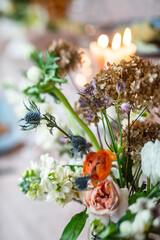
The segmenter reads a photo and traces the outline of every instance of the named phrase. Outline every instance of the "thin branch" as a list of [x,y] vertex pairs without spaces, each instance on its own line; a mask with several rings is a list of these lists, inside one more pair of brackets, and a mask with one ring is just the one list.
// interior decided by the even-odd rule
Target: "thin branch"
[[97,133],[99,140],[101,148],[102,150],[103,148],[103,146],[100,134],[98,125],[97,123],[96,130],[97,128]]
[[141,168],[141,162],[138,168],[137,172],[132,184],[131,188],[129,192],[129,197],[130,197],[133,191],[133,189],[135,185],[135,183],[136,181]]
[[130,154],[130,111],[128,114],[128,134],[127,138],[128,142],[128,150],[127,155],[126,170],[126,185],[128,189],[128,169]]
[[147,106],[145,106],[145,107],[142,111],[133,122],[130,127],[131,128],[134,124],[144,112],[147,108]]

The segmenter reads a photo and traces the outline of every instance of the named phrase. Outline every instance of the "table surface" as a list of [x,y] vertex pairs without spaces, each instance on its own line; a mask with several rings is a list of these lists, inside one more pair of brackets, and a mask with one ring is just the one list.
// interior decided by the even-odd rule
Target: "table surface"
[[[40,152],[37,148],[33,146],[28,135],[25,141],[25,146],[5,155],[0,156],[0,232],[0,240],[10,240],[8,239],[17,240],[57,240],[59,239],[64,228],[74,214],[82,211],[83,207],[73,201],[63,208],[53,204],[44,202],[39,200],[35,201],[26,198],[21,192],[17,185],[22,171],[27,168],[31,159],[37,159]],[[1,53],[0,58],[1,63],[0,66],[1,80],[8,76],[12,76],[16,79],[20,78],[20,70],[30,65],[30,63],[14,59],[6,54],[5,49],[7,45],[7,41],[4,41],[0,49]],[[57,35],[48,33],[46,38],[46,33],[41,33],[37,35],[29,36],[29,40],[36,44],[41,49],[43,49],[53,37],[57,38]],[[70,96],[70,101],[75,99],[76,95],[76,92],[72,84],[65,86],[65,95]],[[88,240],[87,225],[77,240]],[[160,60],[156,58],[155,61]],[[42,41],[39,41],[40,37]]]

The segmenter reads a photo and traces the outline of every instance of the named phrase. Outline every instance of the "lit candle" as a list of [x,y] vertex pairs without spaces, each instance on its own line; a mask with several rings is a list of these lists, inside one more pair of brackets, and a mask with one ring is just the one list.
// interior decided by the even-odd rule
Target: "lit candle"
[[85,85],[90,82],[90,80],[92,73],[91,61],[89,53],[88,54],[88,49],[82,49],[83,55],[82,60],[83,64],[82,65],[78,70],[78,71],[70,73],[69,76],[76,89],[79,90],[83,88],[84,86]]
[[90,43],[90,49],[93,59],[98,67],[101,68],[103,68],[104,67],[106,52],[105,52],[109,42],[109,39],[107,35],[103,34],[99,36],[98,40]]
[[126,28],[123,37],[123,43],[121,47],[121,44],[122,40],[120,32],[115,34],[113,39],[111,48],[107,48],[105,52],[105,63],[107,62],[114,63],[118,64],[122,59],[129,61],[131,56],[135,55],[137,48],[135,44],[131,43],[131,30],[128,28]]

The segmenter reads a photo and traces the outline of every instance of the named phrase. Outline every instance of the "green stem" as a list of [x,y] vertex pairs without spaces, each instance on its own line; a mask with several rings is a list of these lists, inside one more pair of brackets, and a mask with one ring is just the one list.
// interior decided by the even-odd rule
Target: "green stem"
[[138,174],[136,181],[136,191],[138,191],[139,181],[140,178],[142,173],[142,169]]
[[63,104],[68,110],[74,118],[79,124],[88,136],[89,137],[92,144],[95,150],[95,151],[99,151],[101,149],[98,143],[96,138],[93,133],[88,127],[77,115],[74,111],[73,109],[66,98],[60,90],[54,86],[51,91],[50,94],[51,96],[54,93],[56,96]]
[[160,183],[148,194],[147,198],[151,198],[159,191],[160,187]]
[[[122,173],[120,161],[118,151],[117,145],[115,140],[113,132],[112,127],[108,118],[104,111],[101,112],[102,116],[102,120],[103,118],[103,114],[106,121],[108,129],[111,139],[115,153],[116,153],[118,166],[119,172],[120,181],[120,185],[122,188],[123,184],[122,177]],[[102,121],[103,123],[103,120]]]
[[116,110],[117,108],[117,115],[118,123],[120,134],[120,145],[121,147],[123,143],[122,140],[122,131],[120,119],[119,112],[119,102],[120,94],[118,94],[117,103]]
[[[138,163],[137,161],[137,166],[135,166],[134,175],[133,173],[133,178],[135,178],[136,174],[140,164],[140,160]],[[136,165],[136,164],[135,163],[135,165]]]
[[149,194],[150,190],[150,177],[147,177],[147,194]]
[[109,133],[112,143],[114,150],[115,153],[119,152],[118,151],[116,142],[114,136],[113,132],[112,127],[108,118],[105,112],[103,110],[102,112],[103,114],[106,121],[106,122],[108,129]]
[[121,167],[120,163],[119,154],[117,154],[117,160],[119,172],[120,180],[120,187],[122,188],[123,187],[122,174]]
[[104,132],[104,140],[107,146],[110,150],[111,152],[112,150],[109,145],[106,138],[106,127],[104,121],[104,119],[102,111],[101,110],[101,114],[102,118],[101,118],[103,126]]

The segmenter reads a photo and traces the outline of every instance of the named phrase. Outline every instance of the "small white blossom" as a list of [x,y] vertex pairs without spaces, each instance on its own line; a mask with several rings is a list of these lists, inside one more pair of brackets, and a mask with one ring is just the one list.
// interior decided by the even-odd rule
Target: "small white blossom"
[[42,79],[44,75],[43,71],[39,68],[35,66],[32,66],[27,72],[27,76],[28,80],[29,80],[36,83],[37,82],[41,79]]
[[137,214],[133,222],[132,227],[132,233],[138,234],[142,234],[149,229],[149,226],[150,228],[152,218],[150,210],[146,209],[144,210],[143,210],[137,213]]
[[136,203],[133,204],[129,206],[129,210],[133,213],[136,213],[144,209],[145,208],[150,210],[151,209],[155,207],[155,204],[154,199],[150,199],[142,197],[143,198],[138,198],[136,202]]
[[78,193],[76,189],[75,188],[74,181],[75,183],[75,178],[81,174],[82,172],[82,168],[80,167],[75,167],[75,172],[73,172],[69,166],[62,166],[54,159],[47,154],[41,156],[42,164],[40,176],[41,176],[41,183],[45,188],[46,193],[47,191],[47,201],[60,203],[58,204],[62,206],[65,204],[69,202],[74,198],[78,198]]
[[158,217],[155,219],[154,218],[153,225],[156,229],[157,228],[160,226],[160,216]]
[[148,177],[151,177],[152,184],[156,185],[155,184],[160,181],[160,170],[159,172],[160,166],[160,141],[158,140],[156,140],[155,143],[154,143],[150,141],[145,144],[141,151],[142,169],[143,173]]
[[121,233],[123,237],[130,237],[132,233],[132,223],[129,221],[125,221],[121,223],[120,226],[120,233]]
[[23,192],[30,198],[34,200],[36,198],[46,199],[46,200],[51,202],[55,202],[62,206],[69,202],[74,198],[79,200],[79,195],[78,191],[75,187],[75,178],[81,175],[82,173],[82,167],[75,166],[73,172],[72,169],[68,166],[61,166],[58,161],[53,158],[48,155],[50,154],[45,154],[40,156],[40,158],[42,162],[41,167],[34,163],[31,164],[31,168],[27,169],[22,176],[20,186]]

